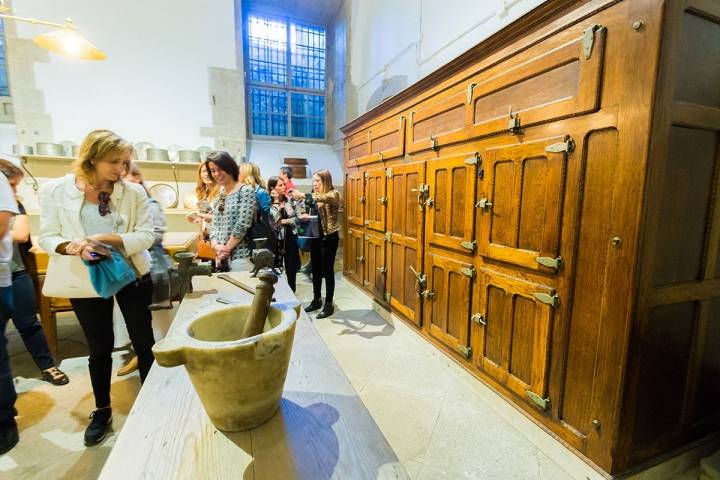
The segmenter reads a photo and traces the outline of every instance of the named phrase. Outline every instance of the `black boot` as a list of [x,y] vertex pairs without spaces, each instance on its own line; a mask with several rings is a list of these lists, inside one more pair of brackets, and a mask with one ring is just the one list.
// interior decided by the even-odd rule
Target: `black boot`
[[332,303],[327,304],[327,301],[321,312],[317,314],[316,318],[318,319],[322,319],[328,317],[334,313],[334,309]]
[[307,312],[311,312],[319,309],[322,307],[322,303],[321,299],[312,299],[314,300],[303,309]]
[[17,425],[14,420],[13,420],[11,425],[0,427],[0,456],[8,452],[15,447],[19,440],[19,435]]
[[100,443],[105,437],[109,426],[112,420],[112,411],[110,407],[106,407],[104,408],[98,409],[91,413],[90,416],[91,421],[85,432],[84,439],[85,445],[90,446]]

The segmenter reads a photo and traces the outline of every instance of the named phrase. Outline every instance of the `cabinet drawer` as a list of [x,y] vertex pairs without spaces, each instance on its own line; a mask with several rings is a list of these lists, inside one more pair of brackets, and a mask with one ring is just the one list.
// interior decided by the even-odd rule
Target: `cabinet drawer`
[[407,151],[411,153],[438,147],[442,145],[462,140],[467,133],[463,131],[467,125],[467,97],[465,93],[455,88],[441,93],[429,100],[429,105],[420,105],[410,113],[410,124]]
[[347,156],[347,165],[351,167],[360,164],[360,160],[370,154],[369,131],[367,130],[363,130],[349,137],[346,144]]
[[358,164],[368,164],[402,156],[404,155],[405,132],[406,120],[404,116],[400,116],[386,120],[370,128],[368,131],[369,152],[367,156],[358,159]]
[[580,38],[568,38],[568,43],[549,50],[544,41],[529,49],[513,59],[513,66],[509,68],[507,64],[503,63],[481,74],[468,87],[472,92],[469,111],[468,137],[473,138],[501,132],[516,131],[525,127],[592,112],[599,108],[600,90],[606,28],[591,24]]

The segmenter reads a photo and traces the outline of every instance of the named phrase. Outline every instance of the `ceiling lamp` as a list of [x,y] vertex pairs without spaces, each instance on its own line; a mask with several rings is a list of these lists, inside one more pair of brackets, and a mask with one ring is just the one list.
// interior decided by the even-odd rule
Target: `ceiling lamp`
[[106,59],[106,55],[81,35],[77,32],[72,20],[68,18],[64,24],[49,22],[31,18],[19,17],[3,13],[9,11],[8,7],[0,5],[0,18],[10,20],[48,26],[59,27],[60,29],[36,36],[33,39],[34,43],[43,48],[56,53],[75,58],[90,60],[102,60]]

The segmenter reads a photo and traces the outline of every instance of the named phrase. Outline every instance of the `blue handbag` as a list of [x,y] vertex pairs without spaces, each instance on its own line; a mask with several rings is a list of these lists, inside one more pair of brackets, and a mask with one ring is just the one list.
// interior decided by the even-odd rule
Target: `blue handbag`
[[83,260],[89,271],[90,279],[93,286],[97,293],[102,297],[107,299],[112,297],[124,287],[136,280],[136,274],[133,268],[131,268],[124,256],[116,250],[112,250],[111,255],[99,260],[89,261]]

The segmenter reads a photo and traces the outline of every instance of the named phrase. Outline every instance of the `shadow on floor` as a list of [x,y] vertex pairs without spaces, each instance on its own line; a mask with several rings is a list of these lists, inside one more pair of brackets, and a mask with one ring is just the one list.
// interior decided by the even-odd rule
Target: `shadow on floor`
[[[395,329],[387,323],[371,309],[356,309],[354,310],[337,310],[330,318],[334,324],[345,326],[346,328],[338,333],[341,335],[355,334],[367,339],[369,339],[380,336],[390,336]],[[382,327],[380,330],[368,329],[368,327]]]

